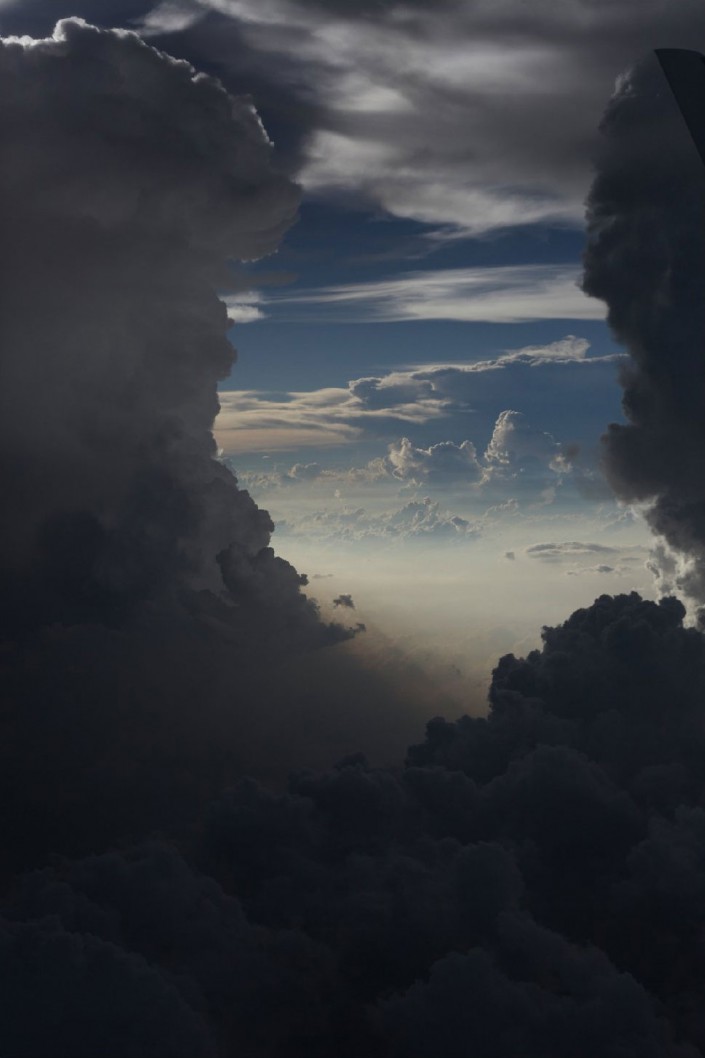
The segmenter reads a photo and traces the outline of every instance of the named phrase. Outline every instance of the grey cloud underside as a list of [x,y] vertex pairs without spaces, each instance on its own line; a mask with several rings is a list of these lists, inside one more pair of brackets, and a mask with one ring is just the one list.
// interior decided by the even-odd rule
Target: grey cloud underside
[[671,584],[702,605],[705,600],[705,307],[702,293],[705,288],[705,171],[657,60],[652,56],[624,78],[606,113],[596,175],[588,202],[588,245],[585,258],[584,290],[608,303],[610,325],[631,356],[622,373],[626,425],[611,425],[604,441],[605,466],[611,483],[621,498],[649,502],[648,522],[678,556]]
[[[612,4],[606,33],[604,4],[566,3],[557,13],[555,5],[498,5],[468,3],[385,5],[355,11],[350,5],[278,4],[272,21],[258,23],[258,6],[244,5],[253,23],[233,22],[235,55],[231,60],[221,43],[223,67],[234,68],[242,55],[276,89],[276,80],[266,68],[282,62],[285,87],[304,104],[302,131],[303,176],[313,188],[341,188],[358,193],[398,215],[474,230],[542,220],[579,225],[586,188],[584,175],[603,102],[619,72],[637,55],[664,44],[686,46],[703,27],[702,13],[694,2],[681,3],[676,11],[656,2],[642,5],[636,21],[630,4]],[[209,33],[228,32],[228,23],[218,19]],[[199,23],[193,33],[209,35],[208,23]],[[276,102],[296,122],[291,104]],[[202,6],[233,12],[233,8],[213,3]]]
[[[79,0],[75,11],[106,24],[145,25],[174,52],[215,68],[236,91],[250,91],[274,132],[281,160],[316,190],[352,193],[399,216],[412,217],[436,226],[475,231],[536,222],[580,225],[588,165],[601,110],[617,75],[638,56],[655,47],[688,47],[705,33],[701,4],[691,0],[668,6],[657,0],[642,3],[638,20],[628,0],[605,5],[597,1],[531,5],[458,2],[401,4],[243,3],[191,0],[176,4],[103,4],[101,0]],[[53,21],[56,6],[46,0],[24,0],[5,12],[6,30],[20,31]],[[193,15],[178,32],[174,12]]]
[[228,258],[251,259],[273,251],[295,215],[299,190],[271,168],[271,148],[250,102],[231,98],[217,82],[144,44],[136,35],[100,30],[70,19],[61,23],[53,38],[30,43],[5,41],[0,52],[0,135],[9,148],[0,178],[0,220],[7,263],[2,290],[2,472],[5,509],[0,550],[6,628],[12,631],[49,624],[88,621],[119,625],[147,605],[180,614],[213,609],[242,636],[255,624],[280,637],[317,637],[323,632],[313,606],[300,592],[302,578],[269,548],[272,523],[217,459],[212,427],[218,408],[216,382],[230,372],[234,355],[226,338],[227,314],[215,291],[229,282]]

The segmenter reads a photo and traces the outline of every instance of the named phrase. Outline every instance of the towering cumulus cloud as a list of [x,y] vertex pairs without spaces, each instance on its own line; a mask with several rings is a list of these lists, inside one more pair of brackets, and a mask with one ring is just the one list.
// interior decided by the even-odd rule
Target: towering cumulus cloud
[[[626,500],[649,503],[648,522],[665,543],[657,549],[665,587],[677,588],[701,605],[705,602],[705,299],[705,169],[656,56],[649,57],[621,80],[603,121],[603,145],[588,203],[588,237],[584,282],[586,292],[607,301],[610,325],[632,357],[622,377],[627,425],[611,425],[604,441],[607,474],[617,494]],[[672,53],[673,61],[698,75],[704,60],[696,53]],[[702,105],[702,95],[691,100],[691,105]]]
[[[6,39],[0,45],[0,220],[3,260],[0,314],[0,438],[3,516],[0,532],[1,664],[12,707],[2,715],[1,781],[13,821],[4,843],[25,859],[31,848],[61,847],[62,837],[81,847],[142,817],[149,827],[150,807],[174,801],[176,776],[183,786],[215,781],[217,745],[239,743],[242,757],[250,755],[245,731],[272,698],[265,684],[287,651],[333,642],[344,634],[339,626],[326,626],[300,588],[305,579],[269,548],[272,523],[218,459],[211,428],[218,409],[217,383],[232,367],[226,308],[217,295],[233,284],[228,260],[272,252],[297,211],[298,188],[272,169],[270,144],[249,101],[232,99],[218,82],[146,45],[135,33],[100,30],[70,18],[48,40]],[[230,726],[228,740],[213,731],[216,716]],[[94,804],[94,822],[87,826],[86,805]],[[179,769],[162,767],[166,760],[183,759]]]
[[17,631],[56,622],[120,625],[144,605],[217,610],[221,619],[242,634],[266,627],[272,635],[314,638],[323,634],[314,609],[300,593],[300,577],[269,548],[272,523],[217,459],[211,428],[218,409],[216,383],[229,372],[234,354],[226,338],[227,310],[216,294],[232,285],[228,258],[252,259],[272,251],[296,214],[297,187],[271,170],[270,144],[250,103],[232,99],[216,81],[153,49],[129,32],[102,31],[70,18],[59,23],[51,40],[5,40],[0,51],[0,134],[5,150],[0,182],[0,222],[3,244],[1,433],[4,518],[0,551],[5,627]]

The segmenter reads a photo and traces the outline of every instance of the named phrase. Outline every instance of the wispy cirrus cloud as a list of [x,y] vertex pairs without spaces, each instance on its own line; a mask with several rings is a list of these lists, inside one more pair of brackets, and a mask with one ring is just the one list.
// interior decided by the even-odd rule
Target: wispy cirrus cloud
[[388,322],[434,320],[449,320],[475,322],[516,323],[549,319],[602,320],[605,316],[604,306],[598,301],[587,297],[578,286],[578,274],[574,267],[561,265],[523,265],[513,266],[465,268],[408,272],[375,281],[322,287],[276,295],[268,300],[279,316],[288,315],[311,320],[357,322]]

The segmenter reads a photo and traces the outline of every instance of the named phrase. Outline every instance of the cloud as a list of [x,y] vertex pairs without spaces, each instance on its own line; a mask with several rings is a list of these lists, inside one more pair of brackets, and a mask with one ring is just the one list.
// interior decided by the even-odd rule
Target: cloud
[[386,519],[385,532],[394,536],[400,535],[405,537],[427,539],[441,537],[445,539],[470,539],[477,536],[479,532],[478,526],[467,519],[442,511],[438,503],[426,498],[422,500],[412,500]]
[[570,477],[573,466],[563,458],[561,446],[547,433],[532,426],[516,411],[504,410],[496,420],[485,453],[478,457],[476,446],[470,439],[460,442],[442,441],[425,448],[404,437],[390,443],[384,456],[376,457],[359,467],[329,465],[325,468],[319,463],[295,464],[288,471],[250,472],[243,475],[243,481],[251,488],[262,491],[290,486],[306,486],[320,491],[344,484],[348,490],[375,488],[378,492],[402,484],[407,491],[415,486],[438,490],[450,490],[478,498],[505,494],[508,489],[519,495],[522,501],[535,500]]
[[617,3],[610,12],[610,42],[605,42],[603,9],[567,4],[559,18],[542,7],[528,14],[513,3],[499,12],[444,3],[442,19],[426,5],[327,6],[316,3],[234,4],[213,0],[207,5],[192,3],[190,9],[201,12],[205,5],[218,14],[190,31],[194,44],[219,50],[223,67],[236,77],[243,67],[276,112],[285,110],[284,90],[298,102],[301,113],[293,115],[295,161],[308,188],[326,193],[342,187],[396,215],[472,234],[524,223],[580,224],[585,168],[605,93],[631,56],[663,43],[688,45],[701,28],[700,14],[691,2],[667,16],[657,3],[646,4],[639,26],[634,25],[629,4]]
[[99,29],[68,18],[47,39],[0,42],[0,132],[9,154],[0,174],[0,218],[5,256],[0,312],[2,486],[6,509],[0,532],[2,680],[11,691],[12,707],[2,716],[2,751],[3,794],[14,821],[5,834],[7,862],[31,863],[52,848],[85,849],[108,836],[131,834],[139,816],[146,828],[208,798],[215,775],[240,773],[246,757],[255,770],[269,767],[260,751],[262,718],[286,709],[281,672],[295,657],[355,633],[321,621],[316,604],[303,593],[306,578],[272,550],[272,522],[219,459],[211,428],[218,409],[217,383],[233,366],[226,308],[216,293],[228,286],[230,257],[251,258],[273,251],[296,213],[299,190],[271,167],[272,147],[249,100],[231,98],[217,81],[147,45],[132,33]]
[[290,477],[298,481],[308,481],[315,480],[321,476],[323,469],[319,463],[310,463],[308,464],[295,464],[291,469],[289,473]]
[[380,408],[387,409],[416,402],[433,397],[433,387],[431,382],[408,377],[402,373],[380,378],[370,377],[349,381],[349,390],[352,396],[367,408]]
[[60,924],[3,922],[0,926],[0,971],[7,1002],[0,1024],[5,1049],[11,1054],[30,1053],[37,1055],[56,1053],[57,1041],[62,1052],[80,1055],[105,1053],[106,1045],[115,1049],[115,1053],[169,1054],[179,1058],[212,1058],[218,1052],[207,1025],[179,991],[175,983],[141,957],[109,941],[63,928]]
[[[221,408],[215,427],[217,441],[225,453],[294,449],[307,446],[338,446],[370,437],[398,440],[400,433],[442,419],[455,419],[458,430],[467,430],[470,424],[478,439],[485,432],[489,437],[499,415],[507,409],[508,394],[512,393],[520,406],[514,410],[535,421],[549,420],[548,429],[566,440],[594,440],[611,406],[605,395],[613,392],[611,384],[622,355],[587,356],[587,340],[570,335],[551,344],[504,351],[493,357],[463,364],[421,364],[349,381],[347,387],[327,387],[316,390],[279,392],[226,390],[219,393]],[[580,387],[585,397],[576,416],[573,397],[576,385]],[[550,387],[555,397],[547,406],[545,393]]]
[[[562,339],[540,346],[529,346],[507,351],[493,359],[482,361],[478,361],[470,367],[476,371],[491,370],[516,364],[525,364],[529,366],[539,366],[551,362],[557,363],[584,362],[591,344],[585,339],[572,335],[568,335]],[[607,359],[610,355],[605,356],[599,359]]]
[[[627,0],[610,5],[608,37],[602,5],[566,2],[559,15],[547,4],[528,10],[516,1],[496,8],[447,2],[432,8],[428,4],[284,2],[193,2],[177,9],[211,14],[184,34],[184,45],[216,53],[226,77],[250,79],[276,118],[286,118],[290,163],[315,193],[352,192],[372,206],[454,233],[477,233],[533,223],[580,226],[590,153],[604,99],[617,75],[637,55],[662,46],[688,47],[703,35],[702,11],[690,0],[668,11],[656,0],[646,2],[637,25]],[[166,30],[175,23],[173,8],[158,5]]]
[[586,556],[596,554],[613,554],[616,549],[608,546],[594,543],[586,543],[578,541],[568,541],[557,543],[551,542],[534,544],[526,548],[525,552],[529,557],[545,561],[559,561],[566,558],[574,558],[578,556]]
[[[303,318],[352,322],[395,322],[409,320],[445,320],[514,323],[543,319],[604,319],[604,311],[580,291],[577,273],[564,265],[531,265],[416,271],[381,280],[307,290],[269,297],[269,305],[283,318],[302,318],[298,306],[315,306],[315,313],[304,313]],[[280,306],[293,306],[295,313],[281,312]]]
[[[702,490],[705,410],[705,317],[702,310],[702,289],[705,282],[705,248],[700,233],[705,223],[705,186],[702,163],[655,56],[650,57],[622,78],[602,122],[603,140],[597,161],[597,173],[588,201],[588,245],[585,260],[584,290],[607,303],[609,324],[631,356],[622,373],[623,407],[628,424],[611,424],[604,440],[604,459],[607,477],[618,496],[628,502],[648,503],[646,518],[652,529],[678,557],[677,588],[700,605],[705,602],[705,503]],[[702,57],[686,52],[679,60],[684,69],[691,65],[702,75]]]
[[231,325],[253,322],[265,318],[265,314],[256,302],[260,301],[261,297],[257,292],[243,292],[224,296],[223,300],[226,306],[228,320]]
[[558,475],[571,469],[560,462],[560,447],[550,435],[528,424],[521,413],[505,409],[497,418],[487,447],[482,457],[478,458],[475,445],[467,439],[459,445],[449,441],[440,442],[426,449],[414,446],[407,437],[390,445],[383,464],[392,477],[402,481],[439,487],[474,486],[475,491],[509,487],[536,492],[560,480]]
[[[601,110],[615,78],[636,56],[656,47],[688,47],[703,34],[702,8],[693,0],[685,0],[676,7],[648,0],[636,21],[629,0],[615,0],[606,17],[604,5],[567,0],[558,15],[550,4],[534,5],[530,11],[516,0],[497,8],[488,5],[407,3],[322,4],[316,0],[184,0],[178,3],[155,3],[148,0],[74,0],[72,12],[113,24],[140,26],[188,58],[209,60],[235,92],[250,91],[277,134],[279,157],[312,192],[331,195],[342,190],[367,206],[431,226],[443,237],[487,232],[527,224],[581,225],[589,163]],[[33,33],[56,17],[53,0],[24,0],[3,13],[5,31]]]
[[[252,258],[272,251],[295,214],[298,190],[271,169],[271,146],[249,101],[231,99],[217,82],[147,46],[134,34],[101,30],[68,18],[46,39],[2,43],[2,136],[14,149],[1,177],[5,242],[13,263],[5,278],[2,353],[6,365],[2,421],[4,491],[8,507],[0,549],[7,622],[12,626],[90,620],[119,625],[141,606],[207,592],[221,600],[237,625],[243,597],[254,610],[290,606],[315,636],[316,615],[300,592],[298,574],[269,550],[272,524],[217,459],[211,428],[217,410],[216,383],[229,372],[234,357],[226,337],[227,315],[213,288],[227,279],[227,256]],[[101,67],[99,83],[92,81],[94,63]]]
[[615,567],[603,564],[572,570],[567,570],[566,575],[572,576],[588,574],[611,574],[618,572]]
[[390,430],[393,422],[397,433],[400,424],[424,423],[444,415],[444,402],[435,396],[423,397],[416,401],[411,393],[406,401],[400,401],[397,393],[391,393],[391,405],[386,405],[382,392],[369,407],[365,390],[355,392],[356,383],[352,382],[347,389],[330,387],[312,391],[275,394],[259,391],[224,391],[220,393],[220,410],[215,430],[218,443],[226,453],[294,448],[306,446],[333,446],[346,444],[360,438],[365,429],[372,431]]
[[[702,1052],[703,722],[705,642],[677,600],[603,596],[543,633],[542,649],[501,658],[492,675],[488,716],[432,719],[402,766],[372,767],[355,752],[324,773],[301,766],[314,739],[338,746],[340,725],[367,709],[375,732],[389,723],[389,703],[342,650],[328,653],[329,673],[315,669],[325,652],[286,656],[276,643],[325,641],[326,630],[300,593],[301,577],[269,551],[269,522],[218,461],[210,429],[216,409],[215,381],[230,365],[226,310],[216,297],[230,245],[261,253],[289,217],[295,192],[270,174],[266,142],[252,112],[228,99],[216,84],[122,34],[100,33],[71,20],[50,40],[0,46],[4,131],[16,148],[0,178],[9,268],[4,315],[8,517],[0,557],[14,592],[0,659],[8,700],[0,715],[0,790],[6,812],[0,930],[0,1038],[6,1054],[260,1055],[264,1058],[373,1054],[463,1055],[690,1058]],[[391,536],[471,536],[479,529],[427,499],[409,502],[379,523]],[[294,760],[296,772],[274,791],[242,776],[243,765],[275,773]],[[547,546],[593,556],[596,544]]]
[[537,465],[544,469],[555,464],[560,452],[560,446],[547,432],[536,429],[526,422],[522,413],[505,409],[498,418],[484,456],[485,460],[494,471],[507,468],[524,468]]
[[2,1005],[0,1028],[9,1055],[30,1041],[33,1053],[102,1053],[112,1042],[140,1054],[258,1054],[280,1058],[317,1054],[397,1053],[460,1058],[474,1051],[510,1058],[523,1051],[555,1058],[619,1053],[637,1058],[694,1058],[703,1043],[699,938],[703,913],[702,711],[705,639],[683,625],[684,607],[674,599],[648,603],[635,595],[604,596],[543,633],[543,647],[522,658],[505,654],[493,672],[487,718],[432,719],[402,768],[374,768],[357,752],[326,772],[298,771],[278,793],[245,779],[220,794],[177,842],[165,838],[59,859],[16,877],[2,901],[0,972],[9,1002]]
[[478,460],[474,444],[467,440],[458,445],[448,441],[440,442],[425,449],[414,446],[408,438],[403,438],[398,442],[390,445],[385,461],[393,477],[403,481],[441,485],[443,484],[463,482],[470,484],[478,482],[482,477],[483,469]]
[[341,594],[333,600],[333,607],[341,607],[355,609],[355,605],[352,599],[352,596],[348,594]]
[[140,35],[146,38],[156,35],[179,33],[193,26],[204,17],[206,12],[185,0],[162,0],[143,16],[140,22]]
[[373,509],[345,504],[332,507],[290,513],[288,517],[279,521],[278,530],[283,538],[301,538],[307,540],[334,541],[338,544],[365,544],[373,541],[378,545],[435,545],[440,541],[447,543],[460,543],[473,541],[481,534],[480,520],[467,518],[454,513],[429,497],[411,499],[401,506],[382,506],[377,502]]

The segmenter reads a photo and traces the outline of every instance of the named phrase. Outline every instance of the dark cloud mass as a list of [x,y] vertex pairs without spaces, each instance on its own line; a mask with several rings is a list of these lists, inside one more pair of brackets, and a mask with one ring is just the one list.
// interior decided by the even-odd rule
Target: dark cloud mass
[[193,608],[198,592],[222,603],[228,619],[241,626],[245,599],[248,622],[266,610],[268,622],[287,616],[292,626],[316,628],[316,615],[300,594],[298,574],[269,550],[271,521],[236,484],[229,470],[217,461],[211,427],[217,410],[216,384],[232,367],[225,309],[215,292],[228,284],[227,258],[253,258],[272,251],[295,214],[298,190],[271,170],[269,143],[250,104],[232,100],[216,82],[152,49],[132,34],[98,30],[71,19],[59,23],[53,39],[2,45],[2,139],[8,145],[0,183],[5,270],[2,297],[2,474],[6,515],[0,549],[6,617],[12,627],[82,620],[118,625],[146,601]]
[[[46,40],[4,40],[0,47],[0,134],[4,147],[0,184],[0,222],[4,259],[0,307],[0,435],[3,517],[0,532],[0,574],[3,686],[12,708],[3,714],[2,781],[9,817],[6,847],[22,860],[65,841],[90,848],[92,834],[127,830],[141,813],[146,822],[170,800],[178,813],[175,784],[193,794],[207,772],[184,763],[191,753],[218,775],[226,727],[237,717],[240,759],[248,754],[243,724],[267,726],[262,708],[288,652],[334,642],[348,635],[338,626],[326,626],[301,589],[306,579],[270,549],[271,521],[218,459],[211,426],[218,409],[217,380],[230,372],[234,354],[226,338],[226,308],[217,295],[232,283],[227,261],[271,253],[295,215],[299,190],[271,168],[271,146],[249,101],[232,99],[218,83],[121,31],[105,31],[68,18]],[[187,731],[196,702],[220,734]],[[181,760],[160,792],[152,781],[156,761]],[[83,803],[92,803],[92,821],[71,818]]]
[[[605,467],[616,493],[627,500],[649,503],[648,521],[653,529],[677,555],[659,564],[666,589],[679,589],[701,606],[705,601],[705,299],[705,169],[656,56],[651,56],[623,78],[603,118],[603,144],[588,204],[588,245],[585,257],[584,290],[608,303],[610,325],[631,356],[622,374],[627,425],[612,424],[604,440]],[[700,92],[691,102],[702,109],[705,89],[705,64],[697,52],[675,52],[673,61],[700,74]]]
[[280,795],[246,779],[215,799],[204,820],[174,844],[162,839],[75,859],[63,858],[15,880],[4,901],[0,966],[4,997],[0,1029],[4,1055],[203,1055],[414,1058],[482,1056],[548,1058],[696,1058],[703,1044],[703,922],[702,703],[705,697],[705,646],[700,632],[682,627],[684,609],[678,601],[646,602],[635,595],[601,598],[558,627],[544,630],[544,646],[523,660],[507,654],[494,671],[487,719],[431,720],[424,741],[410,749],[404,769],[372,769],[361,755],[346,758],[330,773],[298,772]]
[[[324,624],[301,592],[302,577],[269,549],[271,524],[216,456],[211,432],[218,379],[231,365],[225,309],[216,295],[228,287],[227,260],[269,253],[294,214],[297,190],[271,170],[267,140],[251,106],[134,37],[67,20],[48,41],[5,41],[0,48],[0,122],[7,158],[0,177],[0,211],[5,259],[2,299],[4,523],[0,543],[3,609],[0,799],[3,806],[0,875],[0,1053],[6,1058],[512,1058],[695,1058],[705,1047],[703,919],[704,851],[703,785],[705,641],[678,600],[604,596],[543,635],[543,649],[501,658],[493,674],[486,718],[433,719],[402,767],[374,767],[358,752],[326,772],[309,769],[307,754],[318,736],[337,748],[351,701],[381,731],[393,715],[370,677],[342,652],[308,650],[345,634]],[[435,531],[447,522],[430,500],[404,507],[403,522]],[[603,547],[572,542],[540,545],[532,554],[602,554]],[[244,774],[270,777],[295,767],[287,787],[270,788]]]

